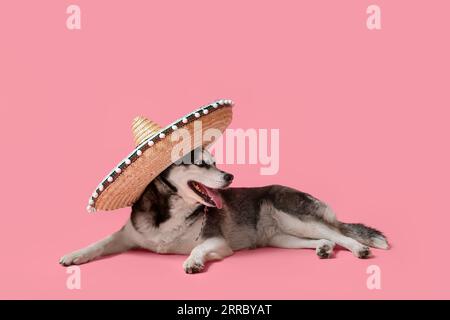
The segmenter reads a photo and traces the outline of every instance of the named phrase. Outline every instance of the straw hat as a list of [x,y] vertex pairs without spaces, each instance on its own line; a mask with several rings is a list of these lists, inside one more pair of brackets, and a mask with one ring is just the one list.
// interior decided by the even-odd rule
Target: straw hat
[[[135,149],[110,172],[97,187],[90,198],[87,208],[88,212],[94,212],[98,210],[111,210],[131,206],[141,195],[150,182],[175,161],[199,146],[208,147],[213,141],[203,141],[203,131],[216,128],[221,135],[232,120],[232,100],[220,100],[202,107],[194,111],[163,128],[154,122],[143,117],[137,117],[133,120],[132,131],[136,145]],[[180,132],[182,127],[189,135],[189,141],[183,141],[184,147],[178,159],[173,159],[172,150],[179,142],[172,139],[176,131]]]

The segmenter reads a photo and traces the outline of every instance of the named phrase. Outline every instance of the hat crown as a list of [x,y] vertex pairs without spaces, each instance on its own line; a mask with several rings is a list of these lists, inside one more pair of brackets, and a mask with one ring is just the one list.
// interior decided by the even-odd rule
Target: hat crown
[[132,131],[136,147],[137,146],[139,145],[143,142],[149,138],[157,132],[161,130],[161,127],[156,123],[142,116],[138,116],[133,119],[132,126]]

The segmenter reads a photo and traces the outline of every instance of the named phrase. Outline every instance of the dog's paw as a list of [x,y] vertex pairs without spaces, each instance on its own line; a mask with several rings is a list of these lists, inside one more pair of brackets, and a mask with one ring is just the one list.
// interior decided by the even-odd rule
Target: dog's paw
[[75,251],[64,256],[59,260],[59,264],[63,266],[78,265],[86,263],[92,260],[93,258],[91,255],[85,252],[81,251]]
[[370,248],[366,246],[363,246],[357,250],[356,249],[353,253],[357,258],[362,259],[367,259],[371,257],[371,252]]
[[193,260],[195,259],[189,258],[183,263],[183,267],[186,273],[191,274],[198,273],[202,272],[204,268],[204,264],[201,262]]
[[316,253],[317,255],[320,259],[324,259],[331,258],[333,253],[333,248],[334,250],[335,243],[331,241],[323,239],[324,240],[320,240],[320,242],[316,249]]

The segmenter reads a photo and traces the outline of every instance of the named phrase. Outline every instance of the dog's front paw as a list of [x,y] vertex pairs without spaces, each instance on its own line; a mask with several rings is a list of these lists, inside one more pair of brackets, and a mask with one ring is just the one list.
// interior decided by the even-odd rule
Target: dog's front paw
[[202,272],[204,268],[204,264],[202,262],[194,260],[195,259],[189,258],[184,262],[183,267],[186,273],[191,274],[198,273]]
[[330,258],[332,257],[333,251],[335,244],[334,242],[327,240],[320,240],[320,244],[317,246],[316,251],[317,256],[321,259],[325,259]]
[[82,251],[77,251],[64,255],[59,261],[59,263],[64,266],[77,265],[83,264],[88,262],[93,259],[92,258],[89,254]]

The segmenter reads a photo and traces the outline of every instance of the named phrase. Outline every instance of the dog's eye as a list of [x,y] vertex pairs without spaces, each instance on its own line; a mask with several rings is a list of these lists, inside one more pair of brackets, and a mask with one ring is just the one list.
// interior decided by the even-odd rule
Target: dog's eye
[[199,162],[195,163],[196,166],[201,167],[206,167],[207,165],[208,164],[204,161]]

